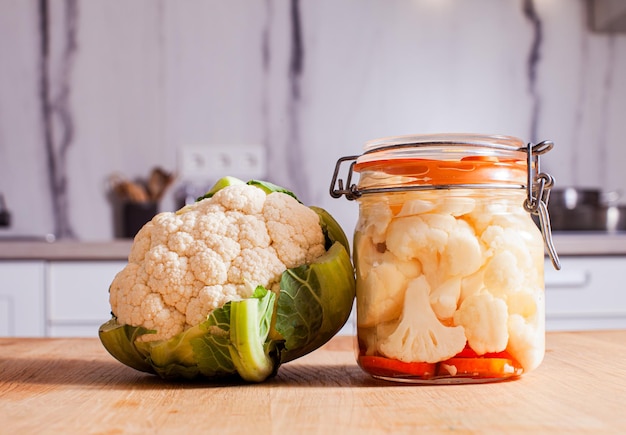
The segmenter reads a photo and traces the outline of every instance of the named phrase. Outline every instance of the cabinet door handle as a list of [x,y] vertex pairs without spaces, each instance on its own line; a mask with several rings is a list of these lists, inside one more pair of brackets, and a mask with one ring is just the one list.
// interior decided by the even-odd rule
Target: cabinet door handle
[[590,281],[590,273],[588,270],[566,271],[561,270],[557,273],[545,273],[545,284],[546,288],[568,288],[577,287],[581,288],[587,286]]

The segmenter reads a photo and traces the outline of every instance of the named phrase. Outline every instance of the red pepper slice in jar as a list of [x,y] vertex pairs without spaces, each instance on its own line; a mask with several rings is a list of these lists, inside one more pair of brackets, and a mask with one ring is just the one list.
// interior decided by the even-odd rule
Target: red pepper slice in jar
[[368,373],[375,376],[389,377],[410,375],[425,378],[430,378],[436,373],[436,364],[423,362],[406,362],[379,356],[359,356],[358,361],[359,365]]
[[518,376],[522,374],[523,370],[514,360],[506,358],[484,358],[486,357],[470,358],[465,357],[461,358],[455,357],[440,363],[437,376],[471,376],[479,378],[504,378]]
[[513,359],[507,351],[493,352],[486,353],[481,355],[477,354],[469,345],[466,345],[464,349],[460,352],[455,355],[454,358],[477,358],[481,357],[486,358],[496,358]]

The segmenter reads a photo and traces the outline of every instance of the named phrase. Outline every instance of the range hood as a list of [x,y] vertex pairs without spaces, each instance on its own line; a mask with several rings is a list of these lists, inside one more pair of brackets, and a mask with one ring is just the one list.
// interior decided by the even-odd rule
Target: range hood
[[588,0],[589,24],[592,30],[597,32],[614,33],[619,32],[626,33],[626,1],[622,0]]

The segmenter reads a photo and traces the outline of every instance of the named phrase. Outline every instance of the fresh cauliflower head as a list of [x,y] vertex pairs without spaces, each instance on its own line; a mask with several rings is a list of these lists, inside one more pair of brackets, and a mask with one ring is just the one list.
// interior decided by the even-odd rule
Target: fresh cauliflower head
[[138,232],[130,252],[128,265],[116,276],[110,287],[110,302],[112,311],[120,323],[144,327],[157,332],[143,336],[148,340],[168,339],[190,327],[199,324],[215,309],[230,301],[249,297],[257,284],[276,290],[281,275],[286,269],[310,263],[325,253],[325,239],[318,214],[289,195],[281,192],[267,193],[258,187],[244,184],[236,184],[221,189],[211,197],[201,200],[174,213],[166,212],[157,215]]

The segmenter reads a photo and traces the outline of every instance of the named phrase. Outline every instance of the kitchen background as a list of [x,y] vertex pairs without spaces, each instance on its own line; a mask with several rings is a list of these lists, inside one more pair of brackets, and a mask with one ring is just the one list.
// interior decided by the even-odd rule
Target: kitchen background
[[[132,179],[145,178],[154,166],[176,173],[178,177],[159,205],[160,210],[174,210],[180,203],[184,186],[203,189],[221,176],[251,165],[252,174],[292,188],[305,202],[326,207],[350,233],[358,216],[356,204],[329,197],[328,188],[337,157],[360,153],[365,141],[383,136],[435,132],[467,132],[509,134],[527,141],[554,140],[556,147],[545,159],[544,168],[555,176],[559,186],[585,186],[610,190],[626,190],[626,121],[626,33],[606,31],[592,12],[596,2],[573,0],[321,0],[208,1],[138,0],[130,2],[99,0],[0,0],[0,191],[13,222],[2,234],[38,235],[52,232],[58,238],[106,240],[116,236],[109,181],[115,173]],[[210,169],[201,176],[185,168],[187,160],[207,156],[229,153],[217,163],[194,161]],[[230,160],[241,151],[241,165]]]

